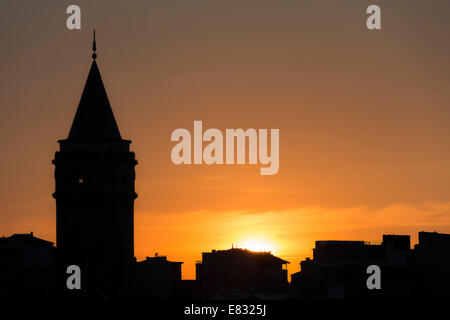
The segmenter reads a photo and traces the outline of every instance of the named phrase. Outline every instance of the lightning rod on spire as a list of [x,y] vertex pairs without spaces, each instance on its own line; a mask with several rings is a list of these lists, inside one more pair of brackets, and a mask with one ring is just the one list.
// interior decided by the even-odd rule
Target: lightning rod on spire
[[97,56],[96,51],[96,43],[95,32],[95,28],[93,31],[93,44],[92,48],[93,52],[92,57],[94,59],[96,59]]

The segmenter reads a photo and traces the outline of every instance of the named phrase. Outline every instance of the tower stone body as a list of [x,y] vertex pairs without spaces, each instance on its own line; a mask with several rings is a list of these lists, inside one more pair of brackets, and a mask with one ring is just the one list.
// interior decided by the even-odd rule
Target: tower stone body
[[103,285],[121,277],[121,273],[134,261],[134,201],[137,196],[135,192],[135,154],[129,150],[131,141],[122,139],[109,102],[95,58],[94,52],[94,59],[67,139],[59,140],[60,150],[56,152],[53,162],[55,166],[55,188],[57,231],[57,247],[64,265],[79,265],[83,276],[83,282],[91,286]]

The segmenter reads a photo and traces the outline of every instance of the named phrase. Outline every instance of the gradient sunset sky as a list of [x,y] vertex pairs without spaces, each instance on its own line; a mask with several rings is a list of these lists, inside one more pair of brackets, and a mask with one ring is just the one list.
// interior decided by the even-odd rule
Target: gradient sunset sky
[[[195,260],[201,260],[201,252],[238,246],[272,250],[274,254],[289,261],[289,273],[299,271],[299,260],[311,255],[315,240],[355,240],[380,241],[383,233],[410,234],[415,244],[418,230],[450,232],[450,0],[417,1],[252,0],[78,1],[6,1],[0,3],[0,111],[1,153],[0,174],[0,236],[33,231],[37,237],[56,241],[56,218],[52,159],[58,147],[57,140],[67,137],[91,63],[92,28],[97,30],[97,61],[122,137],[133,141],[131,147],[140,163],[136,166],[135,253],[140,260],[157,252],[175,261],[184,261],[183,278],[195,278]],[[193,130],[193,120],[203,120],[203,128],[280,128],[280,170],[275,176],[260,176],[259,165],[177,166],[171,162],[171,132],[178,127]],[[382,31],[368,31],[365,25],[365,10],[372,3],[382,7]],[[82,9],[82,30],[70,32],[66,27],[66,7],[77,3]]]

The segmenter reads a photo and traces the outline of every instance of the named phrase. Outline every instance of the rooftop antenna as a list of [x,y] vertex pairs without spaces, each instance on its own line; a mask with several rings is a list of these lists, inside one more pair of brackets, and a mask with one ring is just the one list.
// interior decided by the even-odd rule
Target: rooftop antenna
[[93,31],[93,42],[92,49],[93,51],[92,58],[95,60],[97,56],[96,51],[96,44],[95,29]]

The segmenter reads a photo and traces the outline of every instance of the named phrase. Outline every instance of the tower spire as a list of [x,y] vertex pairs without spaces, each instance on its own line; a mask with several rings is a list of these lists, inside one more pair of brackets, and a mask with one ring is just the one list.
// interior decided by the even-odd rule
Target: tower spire
[[68,139],[81,140],[121,140],[120,132],[113,114],[101,76],[96,61],[96,48],[95,29],[93,35],[94,36],[92,48],[93,52],[92,56],[93,60],[91,66],[83,91],[69,134]]
[[93,43],[92,48],[93,52],[92,57],[94,59],[96,59],[97,56],[96,51],[96,43],[95,32],[95,28],[93,31]]

